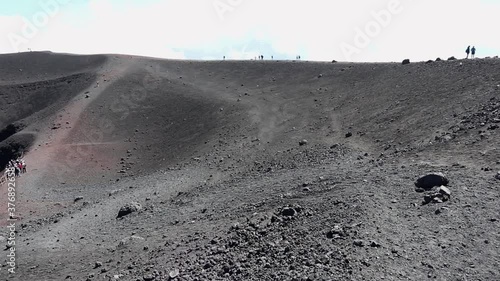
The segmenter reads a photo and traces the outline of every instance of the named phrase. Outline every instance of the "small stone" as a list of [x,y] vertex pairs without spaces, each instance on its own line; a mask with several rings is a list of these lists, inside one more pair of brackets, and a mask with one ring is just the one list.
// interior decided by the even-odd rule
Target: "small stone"
[[108,195],[108,196],[112,196],[118,193],[119,193],[120,190],[113,190],[109,192]]
[[83,196],[79,196],[75,198],[74,201],[75,202],[77,202],[82,200],[85,198]]
[[346,133],[345,137],[348,138],[352,136],[353,135],[352,132],[347,132],[349,133]]
[[443,200],[442,199],[438,197],[434,197],[432,200],[433,203],[443,203]]
[[419,193],[425,192],[425,189],[418,187],[416,187],[415,190],[418,194]]
[[308,144],[308,141],[304,139],[300,141],[299,140],[299,145],[302,146]]
[[498,172],[497,173],[495,177],[497,180],[500,180],[500,171]]
[[450,211],[449,210],[449,208],[445,207],[442,207],[438,209],[435,211],[436,216],[437,215]]
[[424,203],[427,203],[425,204],[432,202],[433,198],[434,198],[433,195],[430,195],[428,194],[424,196]]
[[441,194],[446,196],[449,197],[451,196],[451,192],[448,188],[444,186],[440,186],[438,190],[439,194],[440,192]]
[[370,242],[370,246],[373,247],[377,247],[377,248],[382,246],[377,242],[373,240],[371,241]]
[[151,274],[150,274],[143,276],[143,280],[146,281],[151,281],[155,279],[155,276]]
[[404,59],[402,62],[403,65],[410,64],[410,59]]
[[331,239],[333,238],[344,237],[346,234],[342,227],[339,225],[335,225],[333,228],[326,233],[327,238]]
[[102,267],[103,263],[102,265],[102,262],[99,262],[99,261],[95,263],[94,268],[97,268]]
[[179,270],[177,269],[175,269],[169,272],[169,277],[172,279],[176,278],[176,276],[177,278],[179,274]]
[[296,210],[294,208],[288,207],[284,207],[286,208],[283,208],[282,212],[281,212],[283,216],[287,216],[291,217],[296,215]]
[[364,241],[359,239],[357,239],[353,241],[353,244],[356,246],[360,247],[364,247]]

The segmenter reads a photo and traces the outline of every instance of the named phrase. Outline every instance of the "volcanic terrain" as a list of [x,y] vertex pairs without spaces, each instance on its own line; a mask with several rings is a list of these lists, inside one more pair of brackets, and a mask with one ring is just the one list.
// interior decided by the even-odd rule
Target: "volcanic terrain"
[[[0,221],[0,280],[146,280],[461,280],[500,280],[500,122],[500,60],[495,58],[408,63],[362,63],[287,61],[180,61],[121,55],[85,56],[42,52],[0,55],[0,169],[23,152],[28,172],[15,179],[16,265],[14,274],[8,272],[9,234],[8,184],[1,184]],[[423,175],[441,172],[448,180],[447,189],[418,189],[414,182]]]

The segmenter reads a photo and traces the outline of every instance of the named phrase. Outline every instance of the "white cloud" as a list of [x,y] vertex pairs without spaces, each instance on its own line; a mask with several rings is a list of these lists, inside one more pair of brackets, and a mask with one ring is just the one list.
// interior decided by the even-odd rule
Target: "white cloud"
[[[221,57],[247,59],[263,54],[267,57],[271,55],[292,58],[299,54],[305,59],[318,60],[345,59],[340,47],[342,43],[354,44],[357,28],[362,30],[374,19],[371,13],[386,9],[391,0],[351,1],[329,0],[298,0],[294,1],[276,0],[271,1],[257,0],[196,0],[135,1],[90,0],[85,4],[69,4],[61,9],[22,49],[45,50],[80,53],[124,53],[159,57],[184,58],[186,53],[194,54],[199,53],[199,57]],[[438,57],[460,56],[468,44],[476,44],[478,48],[500,49],[493,27],[500,26],[499,7],[488,2],[471,0],[467,2],[444,0],[438,2],[427,0],[416,1],[400,0],[403,12],[392,15],[389,24],[381,29],[380,33],[369,38],[370,45],[359,49],[359,53],[352,56],[354,61],[374,61],[399,60],[408,57],[415,61]],[[0,33],[19,32],[24,24],[18,16],[0,16]],[[3,35],[0,39],[0,52],[13,52],[13,47]],[[221,15],[214,7],[214,3],[222,3],[231,8]]]

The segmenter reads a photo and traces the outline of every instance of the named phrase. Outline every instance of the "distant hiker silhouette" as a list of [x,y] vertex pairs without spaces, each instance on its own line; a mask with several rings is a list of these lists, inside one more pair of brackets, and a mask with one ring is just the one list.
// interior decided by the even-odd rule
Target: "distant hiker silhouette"
[[474,58],[475,56],[476,49],[474,45],[471,50],[471,58]]
[[470,46],[468,46],[465,52],[466,52],[467,56],[466,58],[470,57],[469,56],[470,50]]

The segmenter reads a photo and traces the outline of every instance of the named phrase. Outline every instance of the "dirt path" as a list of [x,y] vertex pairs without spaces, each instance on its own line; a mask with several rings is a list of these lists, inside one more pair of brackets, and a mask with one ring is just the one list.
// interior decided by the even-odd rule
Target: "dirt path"
[[[107,81],[111,81],[120,78],[134,62],[123,62],[119,60],[112,60],[102,67],[99,73],[99,77],[95,84],[82,92],[73,99],[70,103],[55,114],[54,120],[47,119],[43,121],[44,125],[50,128],[54,124],[65,124],[57,130],[45,130],[37,134],[37,140],[33,145],[34,149],[25,154],[25,159],[28,164],[29,171],[16,181],[18,195],[18,199],[22,200],[25,198],[29,200],[21,204],[17,214],[21,217],[26,216],[31,213],[40,212],[43,214],[47,209],[53,208],[57,201],[47,200],[46,191],[39,187],[41,182],[45,178],[47,174],[58,174],[54,170],[57,166],[50,163],[59,162],[63,162],[69,159],[59,159],[61,148],[67,145],[63,142],[71,131],[71,124],[76,124],[87,107],[90,103],[106,90]],[[89,98],[84,97],[88,94]]]

